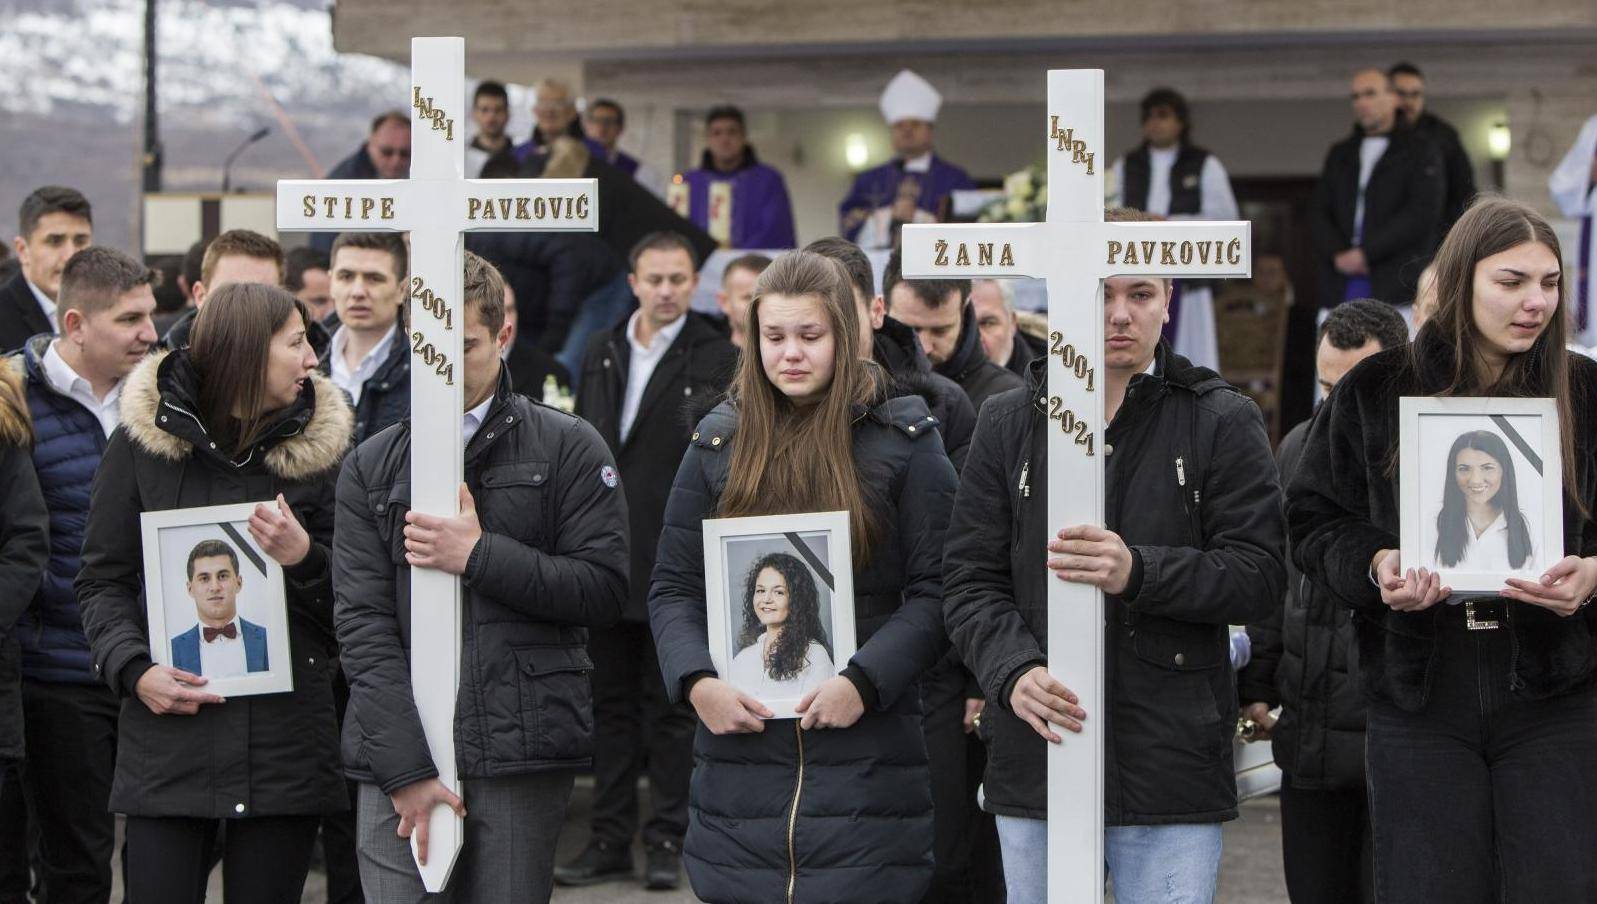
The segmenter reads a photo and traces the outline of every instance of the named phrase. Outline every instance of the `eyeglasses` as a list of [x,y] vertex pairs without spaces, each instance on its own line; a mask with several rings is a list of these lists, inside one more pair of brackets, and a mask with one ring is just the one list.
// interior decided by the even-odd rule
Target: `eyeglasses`
[[391,158],[408,159],[411,155],[411,150],[407,147],[386,147],[378,146],[376,150],[377,155],[386,159]]

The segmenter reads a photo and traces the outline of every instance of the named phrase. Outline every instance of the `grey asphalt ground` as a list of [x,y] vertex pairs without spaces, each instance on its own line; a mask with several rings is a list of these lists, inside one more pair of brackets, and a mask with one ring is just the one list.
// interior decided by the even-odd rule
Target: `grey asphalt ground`
[[[1241,818],[1224,826],[1225,846],[1217,901],[1223,904],[1286,904],[1287,898],[1281,873],[1279,805],[1273,796],[1244,803]],[[681,889],[674,892],[646,892],[639,882],[613,882],[577,889],[555,889],[554,904],[686,904],[697,901],[684,879]],[[561,838],[558,862],[576,855],[586,841],[591,782],[579,780],[568,816],[567,828]],[[321,873],[312,871],[301,904],[325,904],[325,880]],[[208,902],[221,903],[220,870],[212,875]],[[641,867],[643,856],[641,844],[636,851],[636,860]],[[120,882],[111,900],[121,901]]]

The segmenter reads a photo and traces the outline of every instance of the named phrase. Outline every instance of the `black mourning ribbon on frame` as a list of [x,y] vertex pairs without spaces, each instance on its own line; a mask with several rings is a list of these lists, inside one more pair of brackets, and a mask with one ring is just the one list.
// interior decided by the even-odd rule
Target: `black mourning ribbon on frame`
[[1538,475],[1543,475],[1544,466],[1541,458],[1533,448],[1524,438],[1509,422],[1506,417],[1499,415],[1490,415],[1490,420],[1502,430],[1508,439],[1526,458]]
[[234,527],[231,523],[222,522],[217,525],[233,542],[236,548],[253,564],[263,577],[267,575],[267,570],[265,561]]
[[797,532],[784,532],[783,536],[787,539],[797,552],[828,588],[828,590],[835,592],[835,580],[828,568],[822,563],[811,548],[802,539]]

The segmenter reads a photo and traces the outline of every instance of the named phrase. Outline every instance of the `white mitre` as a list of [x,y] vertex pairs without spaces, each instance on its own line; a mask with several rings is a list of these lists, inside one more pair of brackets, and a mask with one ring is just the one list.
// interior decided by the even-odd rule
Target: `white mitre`
[[900,71],[887,85],[881,96],[879,106],[885,120],[890,125],[905,119],[914,119],[935,122],[943,98],[930,83],[912,71],[906,69]]

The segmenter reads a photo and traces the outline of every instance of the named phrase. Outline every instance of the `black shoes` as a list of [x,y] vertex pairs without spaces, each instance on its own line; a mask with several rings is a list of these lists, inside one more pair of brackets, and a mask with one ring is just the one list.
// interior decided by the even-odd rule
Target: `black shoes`
[[[599,841],[590,841],[587,847],[575,858],[567,864],[556,866],[553,876],[556,884],[563,886],[582,886],[620,879],[633,878],[634,866],[630,848],[615,846]],[[651,878],[653,874],[654,854],[651,850],[649,861]]]
[[649,890],[673,890],[678,888],[680,883],[681,855],[679,844],[669,841],[647,847],[647,855],[645,877],[645,888]]

